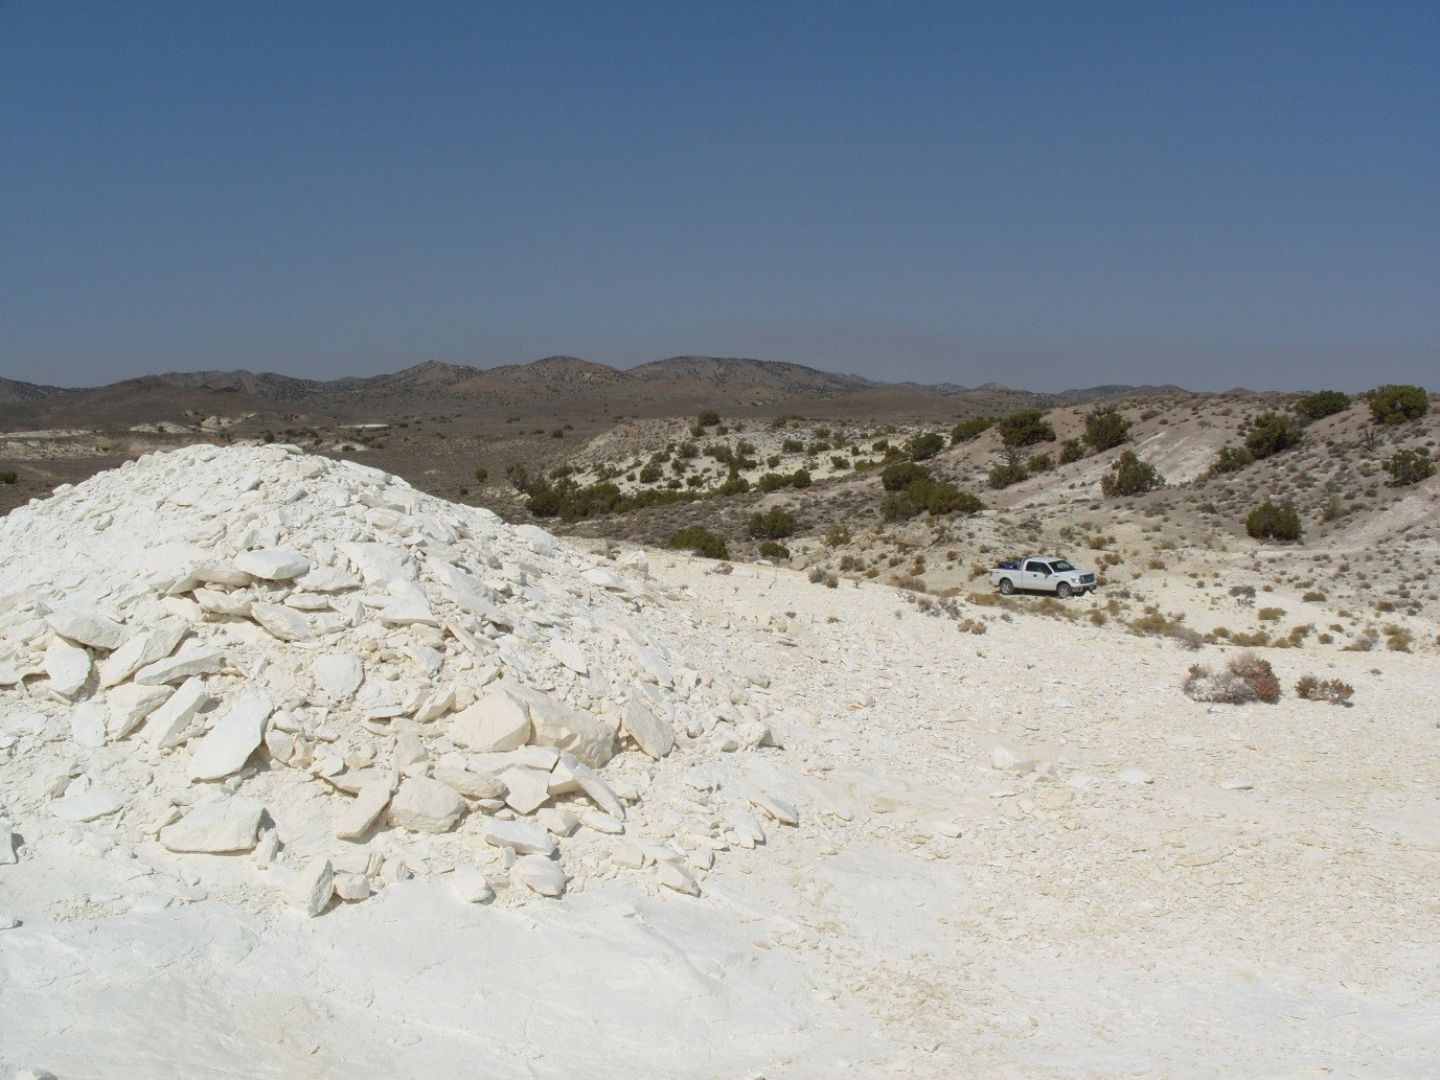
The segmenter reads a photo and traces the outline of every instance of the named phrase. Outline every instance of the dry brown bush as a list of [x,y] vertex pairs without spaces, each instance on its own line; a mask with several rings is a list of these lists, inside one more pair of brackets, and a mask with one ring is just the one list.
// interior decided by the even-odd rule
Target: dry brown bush
[[1233,704],[1242,704],[1258,701],[1275,704],[1281,693],[1280,683],[1269,662],[1247,652],[1231,659],[1224,670],[1216,672],[1203,665],[1195,664],[1190,667],[1183,688],[1186,695],[1197,701]]
[[1323,701],[1338,705],[1348,704],[1354,692],[1353,687],[1339,679],[1321,680],[1307,674],[1297,681],[1295,691],[1298,697],[1311,701]]

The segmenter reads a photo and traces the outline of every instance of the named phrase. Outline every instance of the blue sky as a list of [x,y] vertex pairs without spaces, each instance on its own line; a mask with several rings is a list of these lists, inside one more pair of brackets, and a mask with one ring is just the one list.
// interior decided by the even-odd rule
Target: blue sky
[[319,377],[376,373],[431,359],[488,366],[564,353],[624,366],[681,353],[769,357],[882,378],[1055,389],[1113,382],[1175,382],[1198,389],[1340,386],[1440,379],[1440,3],[552,4],[0,3],[0,375],[69,386],[156,371],[240,367]]

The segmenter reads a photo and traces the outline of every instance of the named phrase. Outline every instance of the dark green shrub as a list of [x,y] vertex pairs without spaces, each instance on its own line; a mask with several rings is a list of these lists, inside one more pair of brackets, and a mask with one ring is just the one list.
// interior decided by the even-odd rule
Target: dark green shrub
[[1153,465],[1140,459],[1134,451],[1128,450],[1122,453],[1111,466],[1111,471],[1101,479],[1102,492],[1107,496],[1134,496],[1162,487],[1164,482]]
[[1392,475],[1391,486],[1398,487],[1410,485],[1435,475],[1436,467],[1425,448],[1399,450],[1383,463],[1383,468]]
[[788,560],[791,554],[788,548],[775,541],[767,540],[760,543],[758,550],[762,557]]
[[1091,412],[1086,418],[1084,440],[1096,453],[1116,447],[1130,440],[1130,424],[1115,407],[1105,407]]
[[923,433],[916,435],[909,440],[907,448],[912,459],[916,461],[922,461],[933,457],[945,447],[945,439],[939,433]]
[[1274,412],[1265,412],[1255,417],[1246,436],[1245,445],[1255,460],[1261,460],[1300,444],[1304,437],[1303,428],[1294,417]]
[[790,480],[791,486],[797,489],[808,488],[812,483],[812,477],[810,473],[807,469],[802,468],[795,471],[791,476]]
[[18,478],[15,470],[0,470],[0,484],[11,485],[15,484]]
[[1296,541],[1301,538],[1303,531],[1298,515],[1293,505],[1287,503],[1278,507],[1268,500],[1247,517],[1246,524],[1247,533],[1253,538],[1262,539],[1275,539],[1285,541]]
[[660,466],[652,462],[643,466],[639,473],[639,478],[640,482],[649,484],[658,482],[662,477],[662,470]]
[[714,410],[704,410],[698,414],[697,420],[697,424],[701,429],[720,425],[720,418],[718,413]]
[[998,421],[998,426],[1003,444],[1007,447],[1018,448],[1045,442],[1055,441],[1056,435],[1050,423],[1044,419],[1045,414],[1043,410],[1023,410],[1009,415]]
[[1375,423],[1391,425],[1419,418],[1428,411],[1428,395],[1422,387],[1402,384],[1389,384],[1371,391],[1369,395],[1369,406]]
[[890,522],[911,519],[926,511],[933,516],[945,516],[958,513],[968,516],[984,509],[983,503],[974,495],[959,489],[951,483],[923,478],[912,481],[904,490],[891,492],[885,496],[880,509],[883,520]]
[[[883,521],[888,522],[907,520],[919,515],[923,510],[923,504],[918,504],[912,499],[908,491],[888,492],[881,501],[880,512]],[[924,484],[926,481],[918,481],[917,484]]]
[[769,510],[752,514],[747,525],[747,530],[750,536],[757,539],[783,539],[793,535],[799,525],[794,514],[782,508],[777,507]]
[[943,516],[957,513],[968,516],[985,509],[983,502],[972,493],[960,489],[948,482],[932,482],[925,485],[925,509],[933,516]]
[[1253,463],[1255,457],[1244,447],[1228,445],[1221,448],[1209,471],[1210,475],[1220,475],[1236,472]]
[[1027,479],[1028,473],[1024,465],[1019,463],[999,463],[992,467],[988,475],[988,485],[993,489],[1000,490]]
[[1351,400],[1348,395],[1338,391],[1326,390],[1304,395],[1293,405],[1293,411],[1302,418],[1312,422],[1342,412],[1350,406]]
[[1027,470],[1031,475],[1051,471],[1054,467],[1054,463],[1049,453],[1039,453],[1031,456],[1026,463]]
[[689,527],[673,534],[667,542],[666,546],[672,549],[688,551],[699,556],[715,559],[725,559],[729,557],[728,548],[723,538],[701,527]]
[[804,451],[805,445],[802,441],[792,438],[787,438],[782,441],[782,451],[786,453],[800,453]]
[[726,495],[742,494],[749,491],[751,487],[750,482],[745,477],[732,473],[716,488],[717,494]]
[[1068,464],[1081,460],[1084,456],[1084,450],[1081,440],[1073,438],[1065,441],[1062,445],[1059,460],[1061,464]]
[[488,470],[482,467],[474,469],[474,477],[476,481],[484,483],[488,478]]
[[881,475],[882,486],[888,491],[901,491],[916,480],[928,480],[931,476],[930,469],[910,461],[902,461],[885,466]]
[[768,493],[788,487],[792,482],[794,476],[787,474],[771,473],[764,474],[758,478],[756,486],[762,492]]
[[967,442],[972,441],[991,427],[997,422],[995,418],[987,417],[980,417],[961,421],[951,430],[950,439],[952,446]]

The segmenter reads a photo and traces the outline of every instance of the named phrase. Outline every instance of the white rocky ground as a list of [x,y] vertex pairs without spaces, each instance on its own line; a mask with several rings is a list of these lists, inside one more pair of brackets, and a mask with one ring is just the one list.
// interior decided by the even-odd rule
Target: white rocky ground
[[1186,667],[1207,653],[1037,617],[992,617],[977,637],[876,584],[825,589],[795,572],[655,555],[606,563],[359,467],[269,450],[191,449],[110,472],[0,522],[0,960],[0,1077],[46,1068],[58,1076],[527,1076],[1432,1075],[1440,1068],[1440,795],[1434,658],[1292,649],[1269,654],[1286,686],[1306,672],[1354,684],[1356,705],[1203,706],[1178,691]]

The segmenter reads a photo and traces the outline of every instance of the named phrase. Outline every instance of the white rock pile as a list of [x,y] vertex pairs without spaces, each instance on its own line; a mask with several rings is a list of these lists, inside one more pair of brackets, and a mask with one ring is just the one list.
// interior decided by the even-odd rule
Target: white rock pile
[[[32,847],[50,835],[100,834],[134,854],[199,867],[185,879],[203,886],[209,857],[249,853],[277,894],[310,915],[416,874],[446,874],[464,900],[560,894],[591,877],[647,871],[659,885],[695,895],[716,851],[765,842],[764,827],[743,798],[729,803],[683,784],[651,785],[674,756],[770,746],[769,729],[743,678],[690,666],[665,645],[666,627],[686,618],[646,584],[642,558],[612,569],[563,550],[549,533],[419,493],[402,480],[361,465],[302,455],[292,447],[194,448],[147,456],[0,519],[0,864],[16,860],[16,832]],[[629,833],[651,788],[687,791],[686,802],[657,810],[652,840]],[[752,804],[775,822],[795,823],[795,808],[761,798]]]

